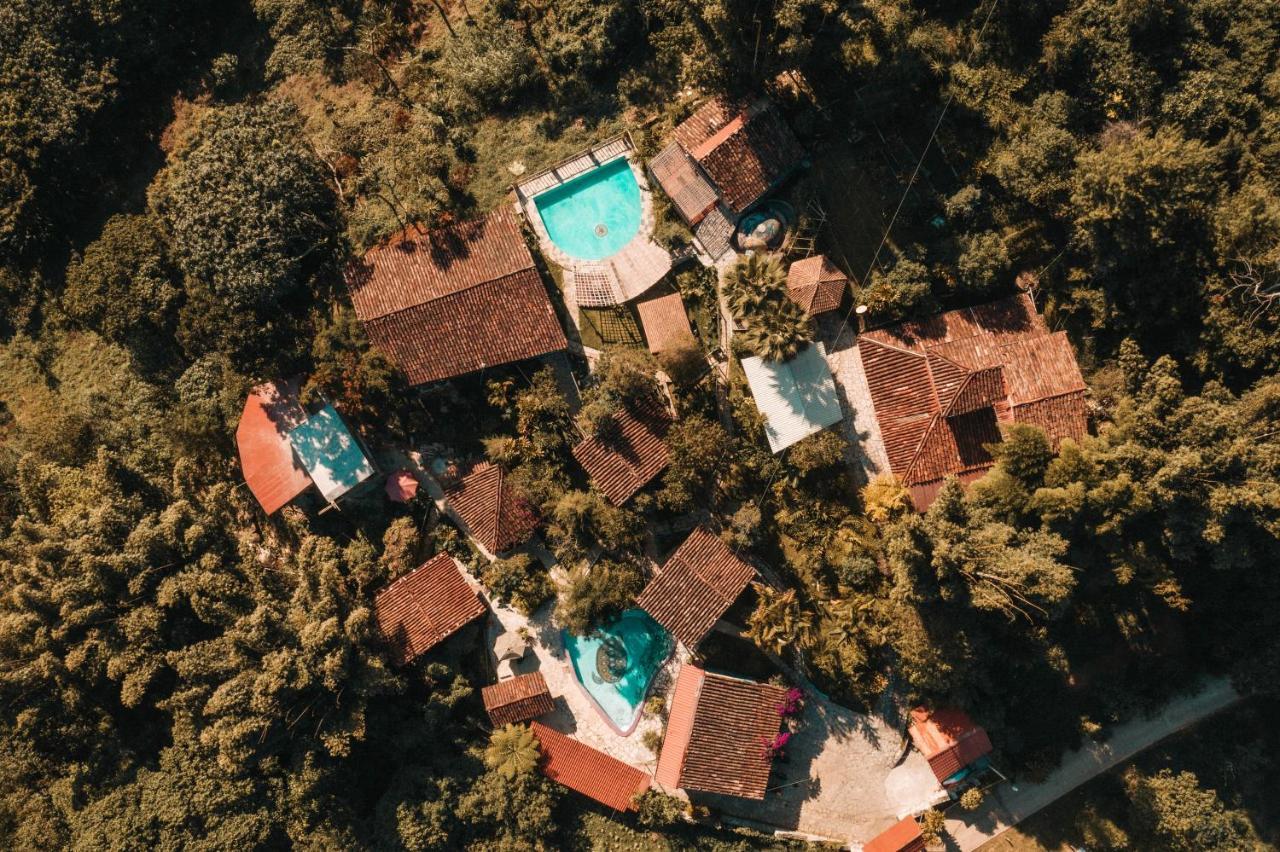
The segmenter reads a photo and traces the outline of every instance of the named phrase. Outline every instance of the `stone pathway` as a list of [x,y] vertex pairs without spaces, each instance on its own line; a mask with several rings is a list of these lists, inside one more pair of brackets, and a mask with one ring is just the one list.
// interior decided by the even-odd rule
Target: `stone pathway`
[[887,454],[875,416],[868,385],[856,344],[857,336],[847,324],[839,321],[840,317],[820,317],[820,338],[826,345],[828,363],[833,375],[844,416],[841,427],[843,435],[849,443],[848,462],[861,482],[865,483],[876,476],[889,470]]

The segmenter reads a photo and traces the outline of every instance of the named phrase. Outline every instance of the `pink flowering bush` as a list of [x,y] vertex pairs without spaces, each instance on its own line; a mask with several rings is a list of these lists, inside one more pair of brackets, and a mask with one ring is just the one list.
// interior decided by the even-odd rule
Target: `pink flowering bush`
[[797,715],[803,707],[804,691],[797,687],[793,687],[787,690],[782,702],[777,707],[777,711],[781,717],[786,718]]
[[763,740],[764,749],[766,758],[771,759],[781,754],[792,736],[789,732],[781,732],[775,736],[772,740],[767,739]]

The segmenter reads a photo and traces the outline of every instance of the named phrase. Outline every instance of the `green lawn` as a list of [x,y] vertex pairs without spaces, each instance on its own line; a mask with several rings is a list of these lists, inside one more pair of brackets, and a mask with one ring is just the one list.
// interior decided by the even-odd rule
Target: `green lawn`
[[1153,773],[1167,767],[1176,773],[1188,769],[1197,775],[1203,787],[1215,789],[1228,808],[1241,808],[1248,814],[1262,839],[1272,847],[1280,846],[1280,731],[1275,727],[1273,706],[1263,699],[1255,699],[1219,714],[1146,750],[1133,761],[1094,779],[983,846],[981,852],[1041,852],[1084,847],[1081,815],[1090,810],[1130,832],[1126,798],[1120,778],[1128,766],[1136,766],[1145,773]]

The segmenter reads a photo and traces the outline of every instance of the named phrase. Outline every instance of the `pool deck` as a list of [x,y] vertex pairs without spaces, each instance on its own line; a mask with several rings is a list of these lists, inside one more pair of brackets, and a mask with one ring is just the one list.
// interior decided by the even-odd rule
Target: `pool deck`
[[[622,304],[643,294],[667,275],[672,265],[671,254],[652,240],[655,220],[651,190],[643,170],[634,157],[629,136],[622,135],[518,183],[515,188],[516,207],[536,234],[543,256],[564,270],[564,288],[567,298],[576,306],[599,307]],[[534,201],[535,196],[620,157],[625,157],[640,190],[641,221],[636,235],[616,253],[604,259],[591,261],[570,257],[551,240]]]

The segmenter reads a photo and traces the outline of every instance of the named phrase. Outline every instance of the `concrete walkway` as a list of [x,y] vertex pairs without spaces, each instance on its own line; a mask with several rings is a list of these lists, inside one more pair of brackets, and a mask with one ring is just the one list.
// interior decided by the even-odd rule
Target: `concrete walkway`
[[1011,784],[1003,783],[990,792],[983,807],[970,815],[953,806],[946,824],[947,849],[974,850],[1094,777],[1116,766],[1168,736],[1236,703],[1242,698],[1225,679],[1214,679],[1196,694],[1176,699],[1154,716],[1129,722],[1116,727],[1105,742],[1088,745],[1066,755],[1057,769],[1042,783],[1016,783],[1016,793]]

